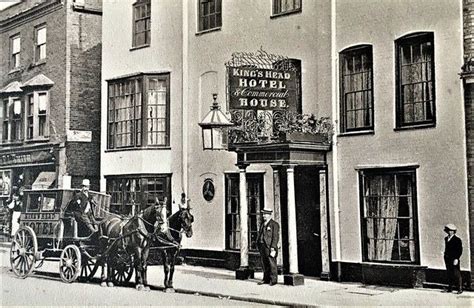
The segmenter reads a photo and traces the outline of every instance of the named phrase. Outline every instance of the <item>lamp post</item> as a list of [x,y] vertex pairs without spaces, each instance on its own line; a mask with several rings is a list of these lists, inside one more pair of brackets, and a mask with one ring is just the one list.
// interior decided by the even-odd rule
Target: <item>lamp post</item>
[[235,126],[234,125],[221,110],[221,108],[217,101],[217,92],[212,95],[214,100],[209,112],[198,125],[202,128],[203,148],[205,150],[224,150],[225,148],[223,144],[224,138],[223,130],[227,127]]

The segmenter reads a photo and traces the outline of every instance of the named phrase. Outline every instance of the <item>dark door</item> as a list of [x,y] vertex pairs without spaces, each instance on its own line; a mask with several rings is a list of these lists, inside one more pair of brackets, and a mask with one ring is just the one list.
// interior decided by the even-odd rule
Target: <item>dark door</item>
[[319,181],[319,173],[317,168],[313,167],[303,167],[299,166],[295,168],[295,185],[296,207],[298,250],[298,258],[299,272],[306,276],[320,276],[322,266],[321,261],[320,228]]

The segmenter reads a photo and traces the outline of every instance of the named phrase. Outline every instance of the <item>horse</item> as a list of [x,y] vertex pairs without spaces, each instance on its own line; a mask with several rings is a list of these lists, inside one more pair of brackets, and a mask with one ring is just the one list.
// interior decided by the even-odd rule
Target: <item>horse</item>
[[193,234],[192,225],[194,218],[189,208],[181,208],[168,218],[168,223],[161,230],[161,232],[156,233],[154,242],[151,247],[159,249],[162,251],[162,256],[165,276],[164,279],[165,292],[173,292],[173,278],[176,259],[180,252],[181,247],[182,233],[184,233],[189,239]]
[[[147,280],[147,262],[151,240],[152,236],[166,224],[166,207],[158,202],[156,204],[148,207],[144,210],[130,218],[122,218],[117,215],[110,215],[104,218],[99,227],[100,236],[108,240],[103,246],[101,285],[106,286],[113,287],[112,277],[114,268],[118,266],[122,263],[132,262],[135,270],[136,282],[136,290],[150,290]],[[107,278],[105,275],[105,271],[104,267],[107,267]],[[116,260],[121,257],[124,260]]]

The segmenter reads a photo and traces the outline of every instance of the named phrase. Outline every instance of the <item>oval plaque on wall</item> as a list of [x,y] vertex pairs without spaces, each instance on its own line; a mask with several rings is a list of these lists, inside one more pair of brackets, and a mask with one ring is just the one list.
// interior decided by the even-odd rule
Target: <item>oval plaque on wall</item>
[[212,179],[208,178],[204,180],[204,182],[202,190],[203,198],[207,201],[209,202],[213,200],[215,193],[215,187]]

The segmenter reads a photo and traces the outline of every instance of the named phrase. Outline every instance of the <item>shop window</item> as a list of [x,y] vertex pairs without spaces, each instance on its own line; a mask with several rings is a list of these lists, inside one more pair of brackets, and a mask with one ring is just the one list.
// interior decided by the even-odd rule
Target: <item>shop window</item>
[[40,138],[47,138],[49,135],[49,97],[48,92],[34,92],[26,95],[26,138],[30,140]]
[[11,70],[18,69],[20,66],[20,61],[21,43],[21,39],[19,35],[16,35],[10,38],[11,53],[10,68]]
[[7,170],[0,170],[0,197],[9,197],[11,193],[12,182],[11,181],[11,171]]
[[45,25],[41,25],[35,29],[35,61],[38,62],[46,58],[46,27]]
[[396,102],[397,122],[397,127],[418,126],[435,125],[435,79],[434,56],[434,37],[433,33],[421,33],[400,38],[396,41],[397,63],[396,69],[397,77],[397,98]]
[[416,188],[415,170],[385,170],[366,170],[360,172],[362,219],[364,261],[375,262],[418,263],[418,252]]
[[222,0],[199,0],[199,31],[204,31],[222,27]]
[[19,141],[23,139],[23,113],[22,102],[20,98],[13,98],[11,97],[3,100],[3,121],[2,138],[3,142],[14,142]]
[[273,0],[273,15],[286,14],[288,13],[299,12],[301,11],[302,0]]
[[[116,177],[107,177],[106,181],[107,193],[111,195],[111,203],[110,208],[112,212],[124,215],[131,215],[133,211],[133,206],[135,206],[135,213],[148,207],[154,204],[156,199],[163,200],[165,196],[171,201],[171,176],[167,175],[158,175],[154,176],[142,176],[126,177],[122,176]],[[167,208],[168,212],[171,213],[171,202],[168,200]]]
[[372,46],[357,46],[341,52],[340,63],[340,67],[341,76],[340,80],[341,90],[341,132],[347,132],[365,130],[373,130],[373,116],[374,112],[373,105],[373,76],[372,53]]
[[108,149],[114,149],[131,147],[162,146],[169,146],[169,103],[170,99],[169,94],[169,74],[164,75],[143,75],[113,82],[109,82],[108,101]]
[[[225,183],[226,187],[226,222],[226,249],[240,249],[240,210],[239,187],[239,174],[227,174]],[[248,237],[249,249],[253,251],[258,250],[257,243],[257,239],[259,228],[261,222],[260,215],[260,211],[264,206],[264,191],[263,174],[259,173],[249,174],[248,172],[247,177],[247,191],[248,213]]]
[[151,35],[151,0],[138,0],[133,6],[133,40],[132,47],[146,46],[150,45]]

